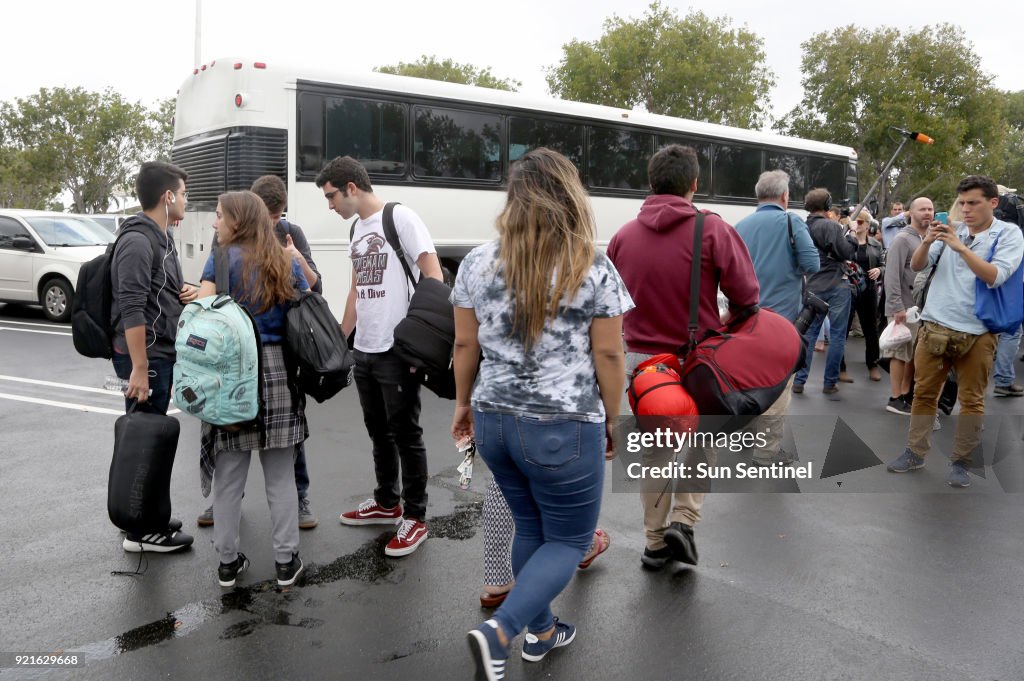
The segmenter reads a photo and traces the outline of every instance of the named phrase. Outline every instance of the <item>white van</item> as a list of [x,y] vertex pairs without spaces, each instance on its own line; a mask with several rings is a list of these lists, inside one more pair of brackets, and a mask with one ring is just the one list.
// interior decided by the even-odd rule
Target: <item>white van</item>
[[61,213],[14,209],[0,209],[0,302],[42,305],[46,318],[55,322],[67,322],[70,318],[75,287],[81,265],[103,253],[116,236],[90,218]]

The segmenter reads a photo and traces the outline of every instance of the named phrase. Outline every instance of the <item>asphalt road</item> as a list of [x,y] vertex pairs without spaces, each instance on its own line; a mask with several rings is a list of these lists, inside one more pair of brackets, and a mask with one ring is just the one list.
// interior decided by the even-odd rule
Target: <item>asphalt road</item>
[[[482,576],[479,510],[487,475],[481,465],[469,491],[456,488],[458,457],[447,434],[452,404],[425,395],[423,417],[431,469],[429,539],[417,553],[399,560],[383,558],[383,529],[340,527],[336,516],[366,498],[373,486],[369,448],[354,389],[308,411],[312,434],[307,450],[319,528],[302,533],[301,555],[310,567],[305,585],[280,591],[273,587],[273,556],[260,468],[254,464],[243,505],[242,544],[253,566],[233,592],[217,587],[211,531],[195,528],[195,516],[209,504],[199,489],[198,422],[184,414],[171,491],[176,513],[197,542],[184,554],[150,556],[144,577],[113,576],[110,571],[135,569],[138,556],[121,551],[121,536],[105,516],[106,481],[120,396],[101,391],[110,364],[75,355],[67,327],[48,325],[37,310],[0,307],[0,653],[77,651],[86,663],[73,669],[33,670],[12,666],[10,656],[0,655],[0,679],[470,679],[473,671],[463,635],[485,617],[476,600]],[[951,420],[946,420],[926,469],[905,476],[888,475],[880,465],[903,450],[907,419],[884,412],[886,384],[869,383],[864,366],[849,362],[857,383],[842,386],[842,402],[828,402],[820,395],[821,359],[804,396],[794,398],[788,443],[819,475],[834,453],[856,463],[826,478],[743,489],[786,489],[796,493],[719,493],[710,497],[696,532],[701,565],[652,573],[639,569],[643,538],[639,500],[630,492],[612,490],[618,464],[609,464],[601,523],[613,538],[609,551],[577,576],[555,604],[556,614],[580,627],[575,643],[534,665],[512,658],[509,679],[698,679],[710,681],[865,680],[1010,681],[1024,678],[1024,532],[1024,501],[1019,490],[1023,399],[990,399],[984,446],[986,463],[965,491],[944,484]],[[857,357],[863,346],[854,340],[847,357]]]

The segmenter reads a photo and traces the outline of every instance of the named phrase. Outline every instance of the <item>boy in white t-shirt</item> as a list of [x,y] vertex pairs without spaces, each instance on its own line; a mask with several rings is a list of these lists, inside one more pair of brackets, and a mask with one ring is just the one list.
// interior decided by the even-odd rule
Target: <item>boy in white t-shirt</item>
[[[413,287],[383,231],[384,203],[374,194],[366,169],[357,161],[347,156],[331,160],[316,177],[316,185],[322,188],[330,208],[346,220],[357,215],[351,240],[352,281],[341,325],[346,338],[356,328],[354,375],[367,429],[373,444],[373,455],[377,485],[373,497],[340,516],[341,524],[356,525],[401,523],[395,536],[384,550],[388,556],[410,555],[429,536],[425,522],[427,472],[426,453],[419,421],[420,408],[419,377],[392,351],[394,327],[406,316]],[[412,210],[396,204],[393,214],[394,224],[413,276],[442,279],[441,266],[425,224]],[[399,494],[399,461],[402,486]]]

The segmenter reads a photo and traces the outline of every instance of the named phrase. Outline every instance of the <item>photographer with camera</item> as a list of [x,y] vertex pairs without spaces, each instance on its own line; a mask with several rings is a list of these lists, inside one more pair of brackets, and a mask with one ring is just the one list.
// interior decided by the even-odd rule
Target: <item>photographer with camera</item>
[[803,202],[810,215],[807,220],[808,229],[813,242],[819,253],[819,271],[808,278],[807,290],[814,294],[828,305],[827,312],[816,312],[804,336],[808,346],[805,366],[795,375],[792,392],[802,394],[813,360],[813,346],[826,315],[830,321],[831,338],[826,357],[823,393],[833,400],[838,400],[838,382],[841,362],[845,351],[846,333],[850,315],[852,293],[844,276],[844,262],[855,257],[858,243],[854,237],[845,235],[842,225],[828,218],[826,213],[833,208],[831,196],[827,190],[819,188],[808,191]]
[[[763,172],[754,188],[759,203],[756,211],[736,224],[735,229],[747,246],[761,290],[761,306],[772,310],[795,323],[803,311],[803,275],[816,273],[820,267],[818,253],[803,219],[787,211],[789,199],[789,176],[782,169]],[[788,410],[793,378],[787,388],[776,402],[759,420],[759,429],[769,434],[764,447],[753,451],[753,462],[763,465],[790,460],[780,450],[784,429],[783,417]],[[798,331],[802,333],[807,330],[806,326]]]

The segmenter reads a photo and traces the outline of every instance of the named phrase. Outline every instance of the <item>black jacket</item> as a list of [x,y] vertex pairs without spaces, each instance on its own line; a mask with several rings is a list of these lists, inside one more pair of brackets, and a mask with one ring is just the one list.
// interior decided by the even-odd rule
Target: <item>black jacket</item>
[[156,243],[163,245],[157,253],[153,252],[153,240],[140,233],[127,233],[120,237],[111,260],[112,318],[115,328],[114,348],[117,353],[128,354],[124,329],[142,325],[146,327],[147,358],[173,358],[178,319],[183,308],[179,296],[184,280],[173,238],[142,212],[122,223],[121,231],[132,225],[153,230],[157,233]]
[[844,236],[845,229],[839,223],[818,215],[810,215],[806,220],[811,238],[819,252],[820,270],[808,278],[807,289],[815,293],[819,293],[841,286],[843,277],[842,262],[855,258],[857,245],[856,239],[850,236]]

